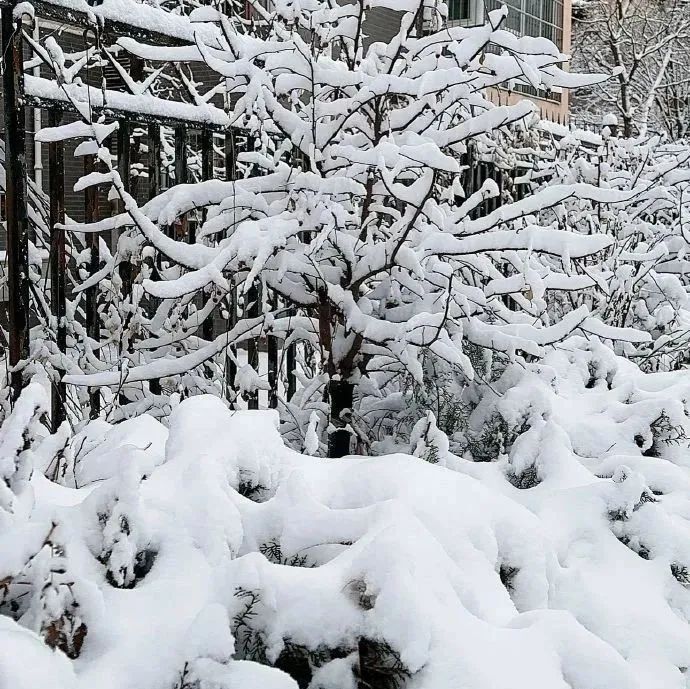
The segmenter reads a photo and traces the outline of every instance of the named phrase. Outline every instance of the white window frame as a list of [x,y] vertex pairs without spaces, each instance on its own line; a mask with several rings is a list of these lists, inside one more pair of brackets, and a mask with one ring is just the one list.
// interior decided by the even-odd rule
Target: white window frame
[[551,40],[562,50],[563,47],[564,11],[564,0],[488,0],[487,4],[492,8],[499,8],[505,1],[509,13],[505,28],[521,36],[525,35],[546,37]]
[[[449,14],[449,25],[459,25],[470,26],[482,23],[484,15],[484,5],[483,0],[469,0],[469,16],[465,18],[452,18],[450,14],[453,8],[454,0],[445,0],[448,6]],[[462,0],[455,0],[461,4]]]

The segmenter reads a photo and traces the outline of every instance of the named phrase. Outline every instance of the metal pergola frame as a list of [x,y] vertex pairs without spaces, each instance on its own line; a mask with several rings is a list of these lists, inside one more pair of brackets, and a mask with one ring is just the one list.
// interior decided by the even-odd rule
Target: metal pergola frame
[[[50,126],[57,126],[65,112],[73,109],[69,99],[55,88],[48,96],[45,89],[27,89],[25,81],[23,28],[26,5],[15,0],[0,0],[6,175],[6,215],[9,303],[9,356],[11,401],[16,401],[25,383],[19,364],[29,356],[30,295],[29,272],[29,230],[27,185],[25,108],[47,109]],[[124,184],[129,182],[129,147],[127,139],[132,124],[147,124],[149,135],[159,131],[161,126],[174,127],[175,133],[177,182],[186,180],[186,160],[183,154],[187,127],[202,131],[202,175],[212,175],[212,132],[226,132],[226,172],[228,179],[235,179],[235,158],[231,132],[222,117],[194,118],[190,104],[190,117],[175,117],[153,111],[146,113],[127,107],[127,94],[120,91],[104,91],[92,86],[82,85],[92,96],[92,112],[119,120],[118,149],[118,165]],[[66,260],[65,230],[59,227],[65,220],[65,185],[64,144],[60,141],[48,143],[50,212],[50,251],[51,310],[58,323],[57,346],[62,353],[66,352],[66,293],[65,282]],[[167,45],[194,45],[193,34],[184,36],[185,30],[157,31],[136,23],[138,17],[133,13],[135,23],[122,21],[117,12],[108,14],[108,5],[83,11],[56,1],[30,0],[34,18],[52,20],[74,28],[91,29],[111,38],[127,37]],[[96,305],[97,285],[86,290],[86,329],[90,336],[98,340],[99,326]],[[159,150],[155,145],[148,155],[149,177],[149,199],[159,192],[160,164]],[[65,385],[60,383],[53,387],[52,409],[53,427],[57,428],[65,416]],[[85,192],[85,222],[96,220],[98,211],[98,195],[94,187]],[[97,234],[90,234],[91,270],[96,272],[99,260]],[[169,16],[166,11],[132,2],[134,8]],[[97,390],[91,392],[92,414],[98,411],[99,394]],[[93,168],[93,156],[85,156],[85,172]],[[108,94],[123,103],[114,107],[108,104]],[[221,109],[209,105],[206,112],[216,115]],[[29,80],[47,82],[51,81],[30,75]],[[188,30],[191,25],[187,18],[180,18]],[[102,102],[95,96],[103,94]],[[211,31],[206,23],[204,31]]]

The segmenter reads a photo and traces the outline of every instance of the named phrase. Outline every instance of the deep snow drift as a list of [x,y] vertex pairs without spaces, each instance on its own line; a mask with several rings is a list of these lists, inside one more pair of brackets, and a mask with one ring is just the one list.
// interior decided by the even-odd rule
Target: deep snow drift
[[0,433],[0,619],[0,688],[5,689],[259,689],[352,689],[365,686],[435,689],[680,689],[690,686],[690,456],[688,449],[690,374],[646,374],[601,346],[572,339],[539,364],[510,368],[474,406],[467,433],[499,437],[493,462],[452,456],[441,442],[435,465],[411,455],[329,460],[301,455],[283,446],[273,412],[230,412],[220,400],[206,395],[186,400],[174,409],[168,429],[146,415],[114,426],[95,421],[70,441],[36,431],[46,393],[33,383]]

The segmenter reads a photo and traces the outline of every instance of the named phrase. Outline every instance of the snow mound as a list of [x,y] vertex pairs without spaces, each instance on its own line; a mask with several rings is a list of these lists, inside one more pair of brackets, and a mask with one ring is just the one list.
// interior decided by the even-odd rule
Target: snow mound
[[62,653],[49,649],[36,634],[22,627],[8,617],[1,616],[0,621],[0,689],[35,689],[39,687],[51,687],[51,689],[70,689],[76,685],[76,678],[69,661]]
[[2,459],[9,496],[3,503],[0,536],[0,686],[120,689],[295,689],[352,689],[359,687],[431,689],[684,689],[690,664],[690,514],[687,440],[690,375],[646,374],[598,345],[572,339],[541,363],[507,371],[475,404],[467,434],[498,424],[504,436],[491,462],[451,455],[430,414],[419,425],[413,441],[421,456],[430,437],[444,461],[435,463],[407,454],[325,460],[299,454],[283,446],[274,412],[232,412],[216,397],[201,396],[182,401],[170,417],[169,432],[147,417],[110,427],[99,424],[72,439],[90,447],[80,455],[79,489],[26,468],[51,438],[30,432],[43,402],[20,404],[3,431],[5,438],[34,438],[29,449],[10,442]]

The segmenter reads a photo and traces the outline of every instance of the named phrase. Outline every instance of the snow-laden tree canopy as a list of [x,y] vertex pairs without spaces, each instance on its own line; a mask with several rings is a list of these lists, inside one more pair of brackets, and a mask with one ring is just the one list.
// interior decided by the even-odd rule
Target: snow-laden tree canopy
[[573,62],[575,67],[605,72],[613,75],[612,79],[574,93],[572,115],[577,121],[598,127],[608,115],[615,115],[625,136],[653,132],[666,135],[673,139],[687,138],[690,121],[688,110],[687,52],[685,48],[690,31],[690,14],[686,3],[681,0],[573,0]]
[[[204,12],[194,46],[173,48],[120,38],[119,47],[148,63],[199,63],[213,69],[226,93],[226,114],[210,104],[217,87],[179,107],[226,118],[229,127],[246,136],[249,144],[238,156],[242,178],[179,184],[139,207],[113,165],[105,144],[108,131],[82,107],[84,123],[41,132],[43,137],[90,137],[106,170],[83,178],[78,187],[110,184],[112,196],[123,200],[124,213],[95,223],[69,227],[84,232],[130,228],[119,238],[122,255],[138,256],[152,249],[164,260],[157,270],[143,269],[125,323],[137,323],[144,336],[119,351],[115,369],[90,364],[64,378],[68,384],[121,387],[214,367],[228,347],[236,369],[233,387],[254,392],[265,385],[251,366],[239,364],[231,348],[261,336],[305,344],[316,357],[315,379],[329,404],[322,429],[331,421],[331,452],[347,452],[353,432],[350,415],[357,398],[355,387],[381,385],[372,372],[423,382],[422,357],[429,353],[472,380],[475,374],[470,358],[473,348],[535,358],[576,329],[614,340],[644,342],[649,336],[626,327],[612,328],[584,302],[564,315],[545,308],[547,292],[567,293],[599,285],[586,266],[609,252],[616,239],[600,227],[582,233],[563,223],[564,208],[575,200],[611,208],[626,207],[650,186],[635,176],[626,187],[551,175],[543,185],[530,183],[518,194],[516,173],[527,154],[520,141],[533,123],[534,106],[528,100],[501,107],[491,102],[491,90],[525,84],[542,89],[572,88],[606,78],[572,74],[561,68],[566,58],[547,39],[519,38],[502,28],[507,9],[491,12],[485,26],[446,28],[437,7],[414,1],[401,8],[400,32],[389,45],[365,43],[366,12],[389,6],[384,3],[338,5],[316,2],[298,6],[278,3],[269,11],[257,6],[263,29],[250,31],[220,13]],[[235,309],[238,298],[245,304],[240,318],[231,317],[228,330],[210,340],[199,331],[221,303]],[[203,216],[193,244],[170,236],[169,228],[191,211]],[[158,308],[154,316],[132,319],[132,309],[145,297]],[[475,167],[481,164],[493,170],[488,179],[476,184]],[[86,282],[93,285],[118,263],[114,259]],[[199,300],[203,302],[187,315],[179,310]]]

